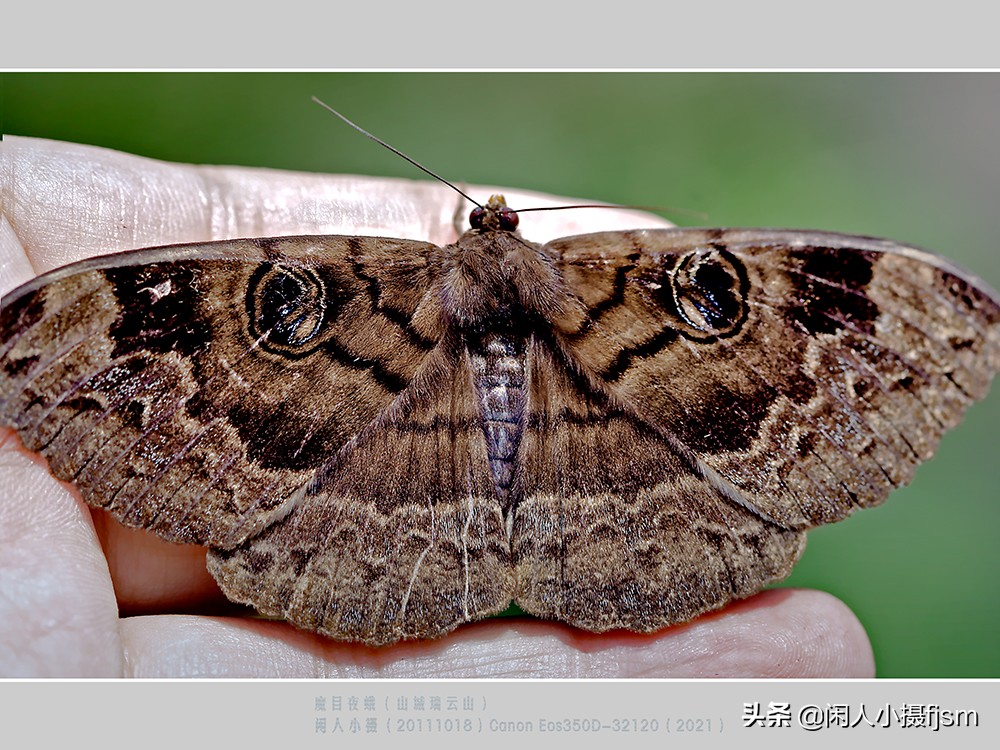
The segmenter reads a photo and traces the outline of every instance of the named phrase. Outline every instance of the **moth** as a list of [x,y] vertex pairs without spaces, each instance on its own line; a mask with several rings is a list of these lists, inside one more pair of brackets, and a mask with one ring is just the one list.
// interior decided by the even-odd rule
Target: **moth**
[[881,502],[932,455],[940,438],[987,389],[1000,364],[1000,296],[968,273],[929,252],[883,240],[830,233],[756,229],[667,229],[596,233],[536,244],[519,235],[517,214],[498,195],[472,213],[472,227],[451,245],[368,236],[310,236],[239,240],[153,248],[89,259],[42,275],[5,296],[0,307],[0,421],[47,458],[54,476],[73,483],[88,503],[171,541],[207,545],[209,569],[229,599],[330,637],[378,645],[437,636],[516,604],[527,613],[598,632],[621,628],[647,633],[720,607],[786,577],[804,548],[807,530]]

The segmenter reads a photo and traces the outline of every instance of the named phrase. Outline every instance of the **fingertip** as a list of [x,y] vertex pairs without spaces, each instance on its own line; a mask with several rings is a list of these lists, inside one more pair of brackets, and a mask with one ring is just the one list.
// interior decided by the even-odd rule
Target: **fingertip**
[[874,657],[866,631],[853,612],[840,600],[822,591],[779,588],[767,591],[694,623],[685,644],[688,653],[698,657],[689,661],[702,673],[695,676],[770,678],[869,678],[874,676]]

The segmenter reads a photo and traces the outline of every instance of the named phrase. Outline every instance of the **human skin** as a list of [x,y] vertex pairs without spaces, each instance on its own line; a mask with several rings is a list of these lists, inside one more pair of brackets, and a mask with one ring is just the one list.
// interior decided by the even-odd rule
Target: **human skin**
[[[42,458],[27,452],[12,433],[0,430],[0,677],[547,677],[588,678],[635,677],[872,677],[875,671],[871,649],[863,628],[847,606],[823,592],[788,589],[768,591],[687,624],[647,635],[625,633],[591,634],[557,623],[521,617],[492,619],[467,625],[442,639],[377,648],[338,642],[274,621],[261,619],[228,604],[206,570],[204,548],[166,543],[141,530],[126,529],[102,511],[89,509],[70,486],[51,477]],[[240,237],[297,234],[375,234],[447,243],[455,238],[453,219],[459,199],[450,189],[434,183],[169,164],[87,146],[7,136],[0,146],[0,293],[5,293],[39,273],[86,257],[139,247]],[[524,214],[520,231],[534,242],[591,231],[667,225],[660,219],[628,210],[578,210]],[[510,206],[540,205],[546,198],[504,190]],[[465,191],[484,198],[498,189],[469,187]]]

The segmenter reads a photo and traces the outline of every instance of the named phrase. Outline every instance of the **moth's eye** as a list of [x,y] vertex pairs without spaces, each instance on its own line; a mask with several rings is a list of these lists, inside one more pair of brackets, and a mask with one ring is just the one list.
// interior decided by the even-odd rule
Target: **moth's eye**
[[482,229],[484,221],[488,212],[484,207],[478,206],[471,211],[469,219],[470,225],[473,229]]
[[287,355],[301,354],[311,350],[310,345],[321,332],[328,302],[325,287],[320,278],[310,269],[305,268],[264,265],[252,277],[247,299],[252,335],[265,348]]
[[713,248],[694,252],[685,257],[673,272],[671,286],[675,309],[692,330],[690,338],[708,338],[732,336],[739,330],[746,318],[748,308],[747,303],[748,281],[745,267],[737,258],[727,251]]
[[497,216],[499,223],[499,228],[503,230],[512,231],[516,229],[519,223],[519,217],[516,211],[509,208],[504,208],[497,211]]

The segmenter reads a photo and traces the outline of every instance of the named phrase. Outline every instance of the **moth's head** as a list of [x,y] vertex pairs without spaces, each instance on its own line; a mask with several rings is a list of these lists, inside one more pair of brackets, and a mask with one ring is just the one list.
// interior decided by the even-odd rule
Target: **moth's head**
[[519,218],[517,212],[507,206],[504,195],[492,195],[485,206],[477,206],[470,214],[469,220],[471,228],[475,230],[496,231],[515,231],[519,222]]

